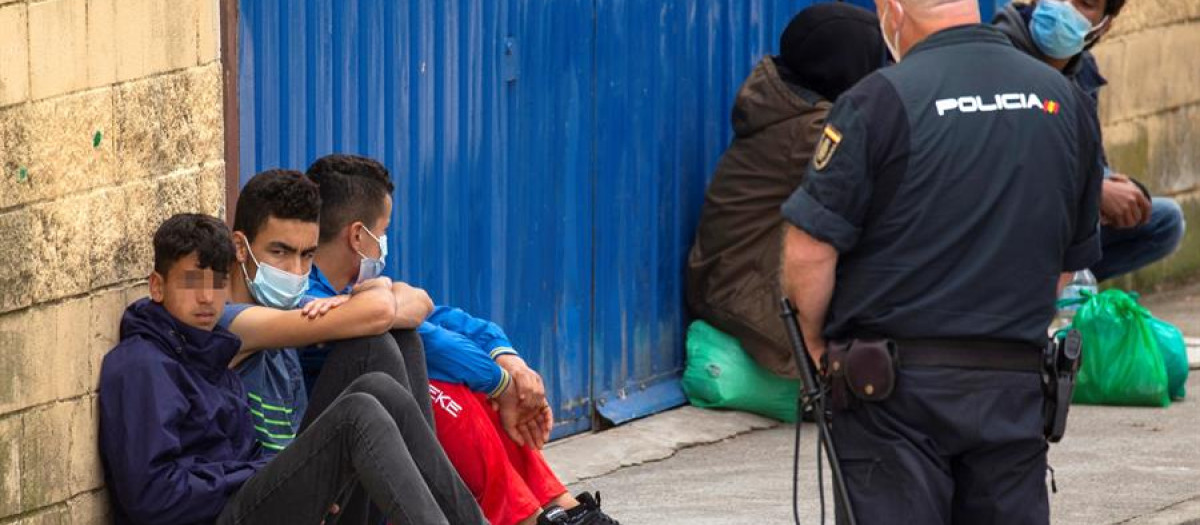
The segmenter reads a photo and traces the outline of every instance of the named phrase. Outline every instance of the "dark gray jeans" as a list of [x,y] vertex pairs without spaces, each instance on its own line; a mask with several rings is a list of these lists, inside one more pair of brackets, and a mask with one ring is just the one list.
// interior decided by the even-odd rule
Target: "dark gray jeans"
[[[392,378],[411,394],[430,429],[434,428],[423,344],[416,330],[393,330],[387,334],[352,339],[328,343],[329,352],[321,368],[309,400],[309,406],[300,426],[301,433],[356,379],[370,372],[381,372]],[[356,487],[343,502],[341,515],[336,521],[341,524],[365,524],[376,525],[382,521],[382,511],[371,504],[370,498],[362,487]]]
[[301,432],[333,402],[351,382],[366,373],[374,371],[382,372],[393,378],[413,396],[430,428],[434,427],[424,349],[420,338],[415,330],[392,330],[389,334],[345,340],[326,344],[330,349],[309,397],[309,406],[300,426]]
[[332,503],[343,503],[355,488],[361,486],[392,524],[485,524],[482,513],[445,455],[411,395],[392,378],[382,372],[372,372],[357,378],[293,442],[243,485],[229,501],[217,521],[219,525],[235,524],[320,523]]

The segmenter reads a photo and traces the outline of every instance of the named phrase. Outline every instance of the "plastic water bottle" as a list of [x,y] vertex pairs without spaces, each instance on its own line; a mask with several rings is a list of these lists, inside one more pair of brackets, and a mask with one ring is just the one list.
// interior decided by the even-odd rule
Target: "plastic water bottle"
[[[1074,300],[1082,298],[1081,291],[1087,291],[1093,294],[1098,293],[1097,279],[1090,271],[1085,269],[1074,273],[1071,279],[1065,287],[1059,297],[1059,306],[1055,320],[1052,326],[1052,333],[1072,323],[1074,317],[1081,304],[1074,304]],[[1062,304],[1071,301],[1073,304]]]

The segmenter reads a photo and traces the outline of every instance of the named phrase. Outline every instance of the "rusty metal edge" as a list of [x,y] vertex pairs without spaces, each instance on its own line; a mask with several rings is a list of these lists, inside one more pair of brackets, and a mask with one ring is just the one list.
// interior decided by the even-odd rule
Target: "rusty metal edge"
[[240,155],[240,132],[238,78],[238,0],[220,0],[221,54],[223,95],[224,148],[225,166],[225,220],[232,226],[239,191]]

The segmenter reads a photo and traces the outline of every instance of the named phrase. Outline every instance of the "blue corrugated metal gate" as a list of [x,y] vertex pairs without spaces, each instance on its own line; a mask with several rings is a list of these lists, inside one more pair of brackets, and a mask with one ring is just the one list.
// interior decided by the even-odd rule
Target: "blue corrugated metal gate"
[[589,429],[594,410],[617,423],[684,402],[677,380],[682,367],[685,313],[683,267],[707,181],[730,136],[728,115],[736,89],[760,57],[775,50],[778,35],[794,13],[812,0],[242,0],[239,26],[241,153],[241,181],[272,166],[303,170],[314,158],[336,151],[374,156],[390,168],[397,185],[390,237],[390,274],[427,289],[437,303],[457,306],[502,324],[530,363],[543,373],[559,421],[556,437]]
[[618,422],[683,403],[677,380],[682,366],[684,317],[682,270],[708,176],[729,138],[728,112],[735,91],[757,59],[774,48],[778,33],[805,0],[640,1],[630,0],[287,1],[241,1],[240,29],[241,180],[271,166],[301,169],[318,156],[335,151],[360,153],[382,159],[397,182],[391,242],[391,274],[428,289],[438,303],[458,306],[501,323],[528,360],[544,374],[560,422],[556,436],[590,429],[593,409]]
[[598,410],[609,419],[620,421],[681,403],[683,397],[676,380],[681,369],[686,318],[683,272],[708,177],[730,138],[729,112],[735,92],[759,57],[775,48],[779,34],[803,1],[684,1],[598,0],[595,4],[595,110],[598,117],[594,147],[594,228],[593,394]]
[[558,435],[590,428],[590,337],[592,321],[593,139],[591,94],[593,73],[590,2],[553,0],[526,5],[488,0],[443,2],[253,0],[240,2],[240,73],[242,182],[259,170],[279,166],[301,169],[319,156],[332,152],[354,152],[378,158],[391,170],[397,186],[391,232],[389,274],[426,288],[439,304],[455,305],[501,323],[530,363],[542,371],[559,419]]

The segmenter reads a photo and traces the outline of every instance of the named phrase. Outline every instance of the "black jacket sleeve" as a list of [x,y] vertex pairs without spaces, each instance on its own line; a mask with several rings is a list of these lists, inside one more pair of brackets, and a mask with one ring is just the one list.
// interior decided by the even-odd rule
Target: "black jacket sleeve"
[[1063,262],[1063,271],[1076,271],[1084,269],[1096,263],[1101,258],[1101,249],[1099,217],[1101,189],[1104,172],[1101,132],[1094,105],[1088,95],[1075,88],[1077,114],[1079,167],[1077,200],[1074,207],[1076,211],[1071,244],[1064,253]]

